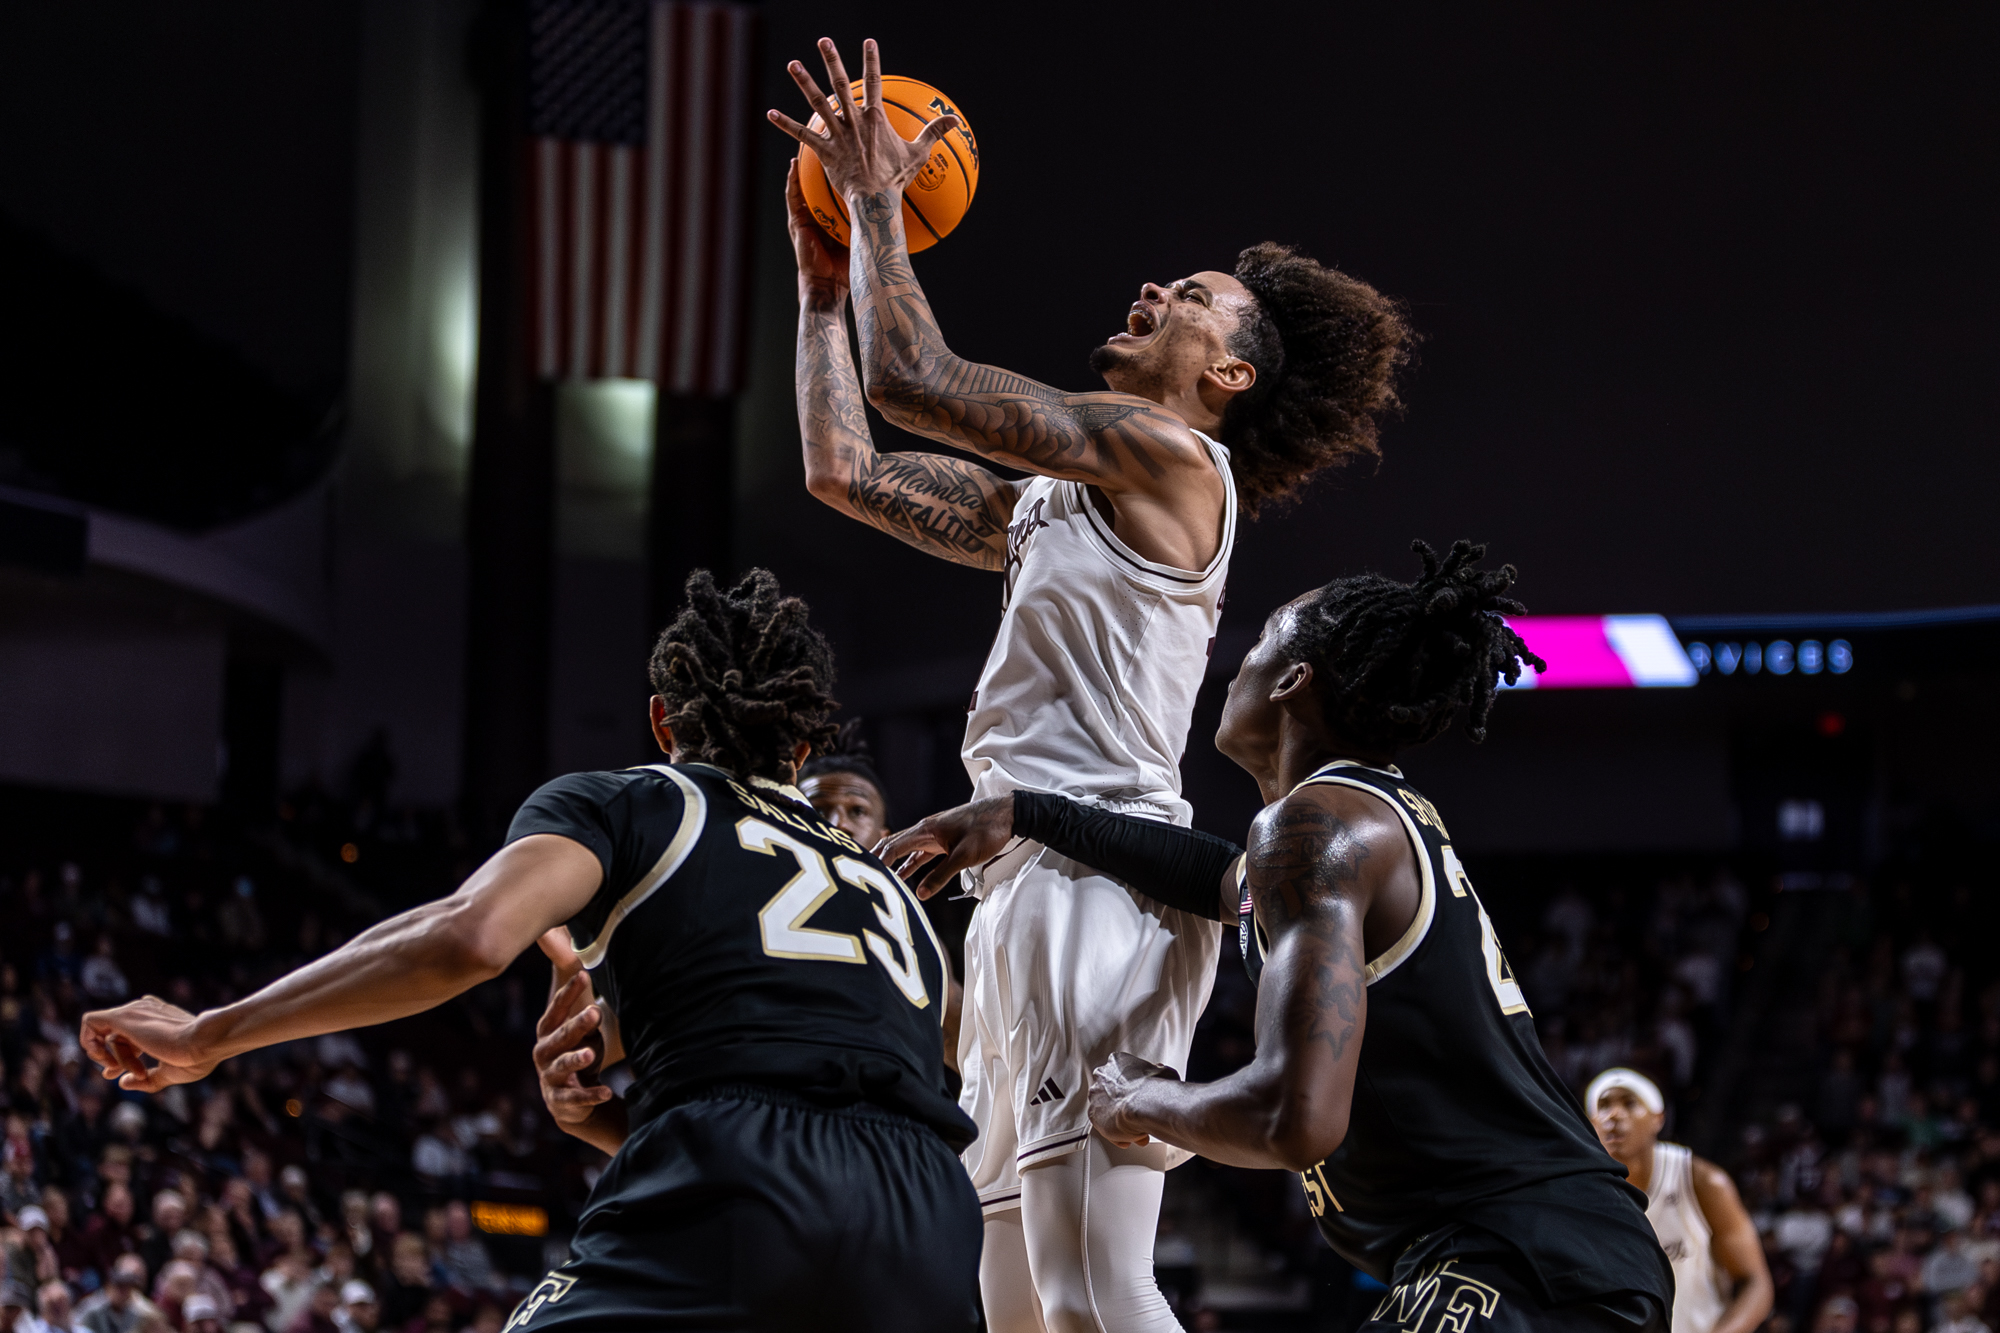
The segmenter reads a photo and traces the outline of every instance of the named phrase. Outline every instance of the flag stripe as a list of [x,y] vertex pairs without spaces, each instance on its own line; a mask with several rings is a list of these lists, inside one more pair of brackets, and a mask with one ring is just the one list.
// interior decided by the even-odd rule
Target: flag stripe
[[[673,393],[728,394],[741,387],[750,284],[748,238],[755,13],[749,5],[678,0],[602,0],[591,10],[554,0],[531,0],[537,134],[531,145],[530,244],[533,364],[542,378],[646,377]],[[646,69],[643,89],[637,83],[635,60]]]

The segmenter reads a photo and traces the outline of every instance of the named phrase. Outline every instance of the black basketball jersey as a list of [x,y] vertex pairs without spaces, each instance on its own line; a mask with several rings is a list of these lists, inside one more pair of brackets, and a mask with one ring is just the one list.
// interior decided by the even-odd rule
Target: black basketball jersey
[[[1395,771],[1336,760],[1299,785],[1343,785],[1376,794],[1397,813],[1417,854],[1422,887],[1416,916],[1402,938],[1366,965],[1366,1021],[1347,1134],[1336,1152],[1301,1176],[1309,1209],[1333,1250],[1384,1282],[1398,1255],[1424,1235],[1452,1222],[1491,1230],[1521,1252],[1556,1301],[1580,1300],[1614,1291],[1650,1291],[1671,1309],[1672,1275],[1645,1214],[1645,1196],[1625,1180],[1625,1169],[1604,1151],[1578,1103],[1545,1059],[1525,997],[1435,808]],[[1254,917],[1246,883],[1238,936],[1254,980],[1261,972],[1267,942]]]
[[868,1101],[930,1125],[956,1149],[973,1140],[975,1128],[945,1089],[941,1033],[948,978],[943,951],[912,892],[865,849],[821,819],[796,789],[758,778],[746,784],[707,764],[657,764],[623,771],[580,773],[553,780],[529,797],[513,821],[509,841],[542,832],[563,835],[590,847],[604,867],[604,883],[568,927],[599,994],[616,1014],[634,1077],[634,1123],[706,1086],[755,1083],[839,1104]]

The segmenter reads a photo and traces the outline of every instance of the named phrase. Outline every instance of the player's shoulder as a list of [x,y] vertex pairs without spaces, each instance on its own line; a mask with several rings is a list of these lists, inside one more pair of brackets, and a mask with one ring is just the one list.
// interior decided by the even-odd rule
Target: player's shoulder
[[1252,828],[1253,844],[1260,839],[1310,837],[1315,836],[1367,843],[1383,838],[1404,839],[1404,832],[1388,793],[1344,783],[1309,780],[1261,810]]

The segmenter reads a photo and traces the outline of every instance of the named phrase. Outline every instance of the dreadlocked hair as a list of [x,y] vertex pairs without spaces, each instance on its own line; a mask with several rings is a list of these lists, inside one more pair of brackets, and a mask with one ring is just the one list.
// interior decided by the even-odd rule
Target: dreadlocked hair
[[820,749],[799,771],[800,779],[836,773],[852,774],[868,782],[881,794],[886,790],[873,764],[870,746],[861,734],[862,722],[858,718],[839,725],[834,743]]
[[1482,742],[1500,680],[1515,684],[1525,662],[1542,671],[1547,666],[1500,617],[1526,611],[1518,601],[1504,595],[1517,579],[1516,568],[1477,569],[1486,547],[1459,539],[1442,560],[1421,540],[1411,545],[1423,562],[1422,576],[1407,584],[1374,573],[1337,580],[1317,590],[1296,612],[1290,648],[1297,660],[1311,663],[1328,722],[1349,740],[1392,751],[1434,740],[1463,712],[1470,739]]
[[832,653],[824,637],[808,623],[808,607],[800,598],[783,596],[774,575],[761,568],[751,570],[733,589],[723,592],[708,569],[696,570],[685,584],[686,604],[657,640],[648,668],[654,690],[664,701],[677,746],[698,761],[712,764],[739,777],[786,778],[800,740],[819,748],[832,744],[837,730],[828,719],[839,706],[829,693],[834,681]]
[[1233,398],[1223,416],[1219,439],[1231,450],[1231,468],[1242,506],[1254,518],[1261,504],[1291,497],[1315,474],[1359,456],[1379,457],[1378,420],[1402,406],[1393,381],[1417,340],[1397,303],[1356,278],[1322,265],[1291,247],[1265,242],[1241,251],[1234,275],[1256,299],[1255,313],[1247,314],[1226,345],[1231,354],[1256,368],[1256,383]]

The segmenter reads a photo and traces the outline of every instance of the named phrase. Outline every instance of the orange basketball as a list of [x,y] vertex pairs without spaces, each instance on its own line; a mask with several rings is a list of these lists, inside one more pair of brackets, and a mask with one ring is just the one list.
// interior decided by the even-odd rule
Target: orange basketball
[[[914,140],[925,124],[943,113],[959,116],[959,127],[946,133],[933,147],[931,157],[904,192],[902,216],[911,253],[929,248],[955,228],[969,207],[977,187],[979,172],[979,148],[961,110],[930,85],[902,76],[882,76],[883,107],[892,126],[907,140]],[[816,152],[801,144],[799,178],[805,200],[824,230],[839,244],[849,245],[851,233],[846,203],[832,189]],[[856,79],[849,89],[857,105],[862,100],[862,82]],[[815,130],[824,130],[824,120],[815,114],[809,126]]]

